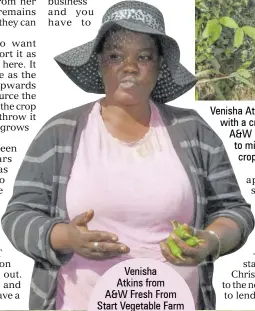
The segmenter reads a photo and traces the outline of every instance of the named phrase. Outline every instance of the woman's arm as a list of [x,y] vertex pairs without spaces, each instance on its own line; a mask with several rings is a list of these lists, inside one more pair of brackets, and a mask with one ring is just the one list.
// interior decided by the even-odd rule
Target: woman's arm
[[[14,247],[24,254],[40,262],[49,262],[54,265],[59,266],[71,256],[64,255],[57,252],[52,249],[50,243],[50,233],[52,229],[56,224],[65,222],[65,218],[53,216],[53,211],[56,207],[56,182],[54,182],[54,175],[58,175],[56,167],[60,169],[63,158],[65,154],[65,146],[60,146],[61,142],[57,143],[56,133],[57,133],[54,122],[61,126],[61,121],[64,122],[62,117],[60,120],[50,121],[46,124],[35,138],[29,148],[18,172],[14,186],[13,193],[1,221],[4,232]],[[62,127],[62,135],[65,136],[65,131],[70,133],[70,126],[66,125],[64,129]]]
[[[197,144],[194,144],[194,148],[199,148],[199,155],[196,159],[197,166],[196,168],[201,175],[201,181],[203,180],[204,197],[202,199],[208,203],[205,205],[203,230],[197,230],[197,235],[206,242],[195,248],[189,247],[181,239],[174,235],[172,237],[187,257],[184,262],[172,257],[165,242],[161,244],[162,251],[167,260],[175,264],[188,265],[194,265],[204,260],[211,254],[213,258],[233,252],[240,248],[246,241],[254,226],[254,217],[250,205],[245,200],[242,195],[233,170],[224,146],[222,142],[215,132],[204,122],[200,116],[196,114],[197,120],[197,125],[195,131],[190,131]],[[220,254],[218,252],[220,245]]]
[[[13,195],[2,218],[2,227],[7,237],[16,249],[38,262],[49,263],[58,267],[70,259],[74,252],[82,256],[97,259],[106,259],[129,252],[129,248],[118,241],[118,237],[112,233],[100,231],[78,230],[78,226],[85,226],[87,222],[91,219],[91,213],[79,215],[75,218],[70,223],[65,208],[61,205],[61,209],[63,216],[66,212],[66,217],[55,217],[58,201],[57,202],[59,187],[65,187],[67,180],[67,176],[60,176],[63,161],[68,157],[71,158],[71,146],[67,146],[68,139],[74,135],[75,131],[71,131],[70,126],[74,126],[74,122],[67,122],[62,118],[48,123],[39,133],[34,140],[29,148],[20,168],[15,182]],[[55,124],[59,127],[57,130]]]
[[221,244],[221,255],[227,254],[240,248],[246,241],[249,235],[252,231],[254,227],[254,217],[251,211],[251,206],[245,200],[242,195],[236,178],[227,154],[225,149],[218,136],[214,133],[210,140],[218,145],[218,152],[211,153],[207,163],[208,169],[208,173],[205,184],[205,188],[207,201],[206,218],[205,230],[211,230],[218,234]]

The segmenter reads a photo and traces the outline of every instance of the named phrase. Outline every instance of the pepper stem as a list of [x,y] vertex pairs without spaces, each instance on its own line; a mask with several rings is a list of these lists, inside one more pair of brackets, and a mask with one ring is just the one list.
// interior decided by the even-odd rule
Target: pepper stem
[[184,261],[185,261],[185,257],[184,259],[181,255],[177,255],[177,257]]
[[174,221],[172,220],[170,220],[171,223],[173,227],[173,231],[174,230],[177,228]]

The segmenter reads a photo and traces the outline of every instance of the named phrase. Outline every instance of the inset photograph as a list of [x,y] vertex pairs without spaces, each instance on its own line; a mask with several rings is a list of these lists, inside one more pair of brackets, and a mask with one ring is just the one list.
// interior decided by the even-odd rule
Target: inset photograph
[[196,74],[198,81],[196,88],[196,100],[255,100],[255,0],[196,0],[196,15],[195,19],[196,25]]

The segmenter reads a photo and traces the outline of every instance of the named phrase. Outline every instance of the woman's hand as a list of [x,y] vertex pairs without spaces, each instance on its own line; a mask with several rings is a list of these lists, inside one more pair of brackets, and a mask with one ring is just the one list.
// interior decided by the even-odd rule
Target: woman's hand
[[[118,242],[118,237],[114,234],[109,232],[90,230],[88,229],[87,224],[93,217],[94,214],[93,209],[87,212],[77,216],[68,224],[58,224],[53,227],[51,235],[51,243],[53,248],[57,250],[68,250],[86,258],[99,260],[112,258],[129,252],[129,248],[125,245]],[[62,237],[62,243],[58,241],[58,236],[61,240]],[[58,231],[58,226],[62,232]],[[64,243],[63,238],[65,241]]]
[[[195,266],[202,262],[210,255],[214,255],[218,253],[219,247],[219,242],[217,237],[205,230],[198,230],[195,236],[200,239],[205,240],[196,246],[192,247],[186,244],[184,240],[183,240],[175,234],[171,232],[170,236],[181,250],[182,252],[182,257],[186,260],[182,260],[173,256],[167,244],[167,240],[160,243],[161,251],[164,257],[171,263],[175,265],[191,266]],[[192,232],[191,228],[185,225],[189,232]]]

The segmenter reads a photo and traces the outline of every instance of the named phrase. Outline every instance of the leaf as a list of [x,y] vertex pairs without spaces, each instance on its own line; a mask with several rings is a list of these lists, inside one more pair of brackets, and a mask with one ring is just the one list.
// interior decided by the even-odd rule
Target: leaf
[[248,80],[242,77],[241,77],[237,72],[235,76],[236,80],[237,80],[249,86],[253,89],[255,89],[255,85],[253,84]]
[[203,54],[199,55],[201,56],[196,57],[196,62],[197,64],[203,62],[205,59],[206,61],[206,56]]
[[221,66],[216,58],[213,58],[211,61],[211,63],[217,73],[219,73],[219,70]]
[[227,47],[225,50],[225,54],[226,56],[230,56],[234,51],[234,47]]
[[222,26],[219,24],[217,25],[215,25],[214,30],[211,37],[212,41],[213,44],[216,40],[217,41],[221,34],[222,30]]
[[234,46],[235,48],[239,48],[243,43],[244,36],[244,32],[242,28],[237,28],[235,32],[234,41]]
[[219,23],[218,19],[213,19],[208,21],[205,29],[202,34],[203,38],[207,38],[211,36],[213,33],[215,29],[215,26],[218,25],[219,25]]
[[222,45],[228,45],[229,41],[230,41],[229,38],[226,38],[222,40],[221,39]]
[[242,64],[242,68],[248,68],[252,63],[252,61],[247,61]]
[[216,8],[217,7],[212,7],[211,9],[213,16],[218,17],[219,13],[219,8],[218,7]]
[[199,79],[208,77],[212,74],[216,74],[216,70],[214,69],[207,69],[202,71],[201,71],[197,73],[196,72],[196,77]]
[[238,24],[230,17],[226,16],[219,19],[220,23],[221,24],[226,27],[231,28],[238,28]]
[[225,49],[221,48],[215,48],[214,51],[214,55],[217,56],[223,53],[224,53]]
[[201,1],[198,2],[197,0],[195,5],[196,7],[197,8],[203,10],[207,10],[207,6],[205,5],[206,4]]
[[244,78],[249,79],[251,76],[250,70],[249,72],[247,69],[240,68],[242,69],[238,69],[237,71],[240,76]]
[[245,34],[252,38],[254,41],[255,39],[255,27],[249,26],[243,26],[242,28]]

